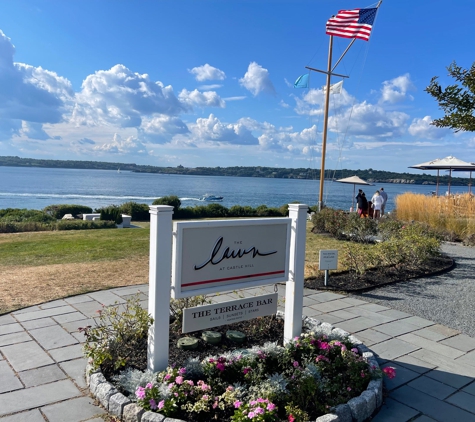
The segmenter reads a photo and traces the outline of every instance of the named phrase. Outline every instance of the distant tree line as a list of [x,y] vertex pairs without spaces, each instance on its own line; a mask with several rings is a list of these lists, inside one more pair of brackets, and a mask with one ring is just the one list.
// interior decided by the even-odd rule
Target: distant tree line
[[[14,156],[0,156],[0,166],[23,167],[59,168],[74,169],[116,170],[146,173],[186,175],[221,176],[300,179],[317,180],[320,175],[320,170],[308,168],[297,168],[253,167],[204,167],[188,168],[181,165],[174,167],[162,167],[147,165],[139,165],[132,163],[116,163],[93,161],[57,160],[22,158]],[[369,182],[376,183],[428,184],[436,184],[437,176],[424,173],[401,173],[375,170],[371,168],[366,170],[354,170],[346,169],[326,171],[326,178],[335,180],[355,175]],[[470,179],[451,176],[451,185],[465,186],[470,183]],[[449,175],[440,175],[439,184],[446,185],[449,181]]]

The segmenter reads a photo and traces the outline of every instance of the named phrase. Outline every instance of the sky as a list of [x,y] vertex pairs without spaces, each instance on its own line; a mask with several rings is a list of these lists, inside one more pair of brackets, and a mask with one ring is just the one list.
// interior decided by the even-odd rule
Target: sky
[[[321,165],[325,74],[310,71],[309,88],[296,89],[293,84],[298,77],[309,72],[304,66],[327,69],[329,38],[325,33],[325,23],[340,10],[374,7],[377,3],[363,3],[359,0],[4,0],[0,1],[0,154],[43,159],[87,160],[168,166],[203,167],[258,166],[319,169]],[[424,90],[436,75],[443,87],[453,83],[446,69],[453,61],[467,69],[475,61],[473,24],[474,0],[432,1],[384,0],[379,8],[369,41],[357,40],[334,71],[349,78],[332,77],[332,84],[344,80],[341,93],[331,93],[325,163],[327,169],[373,169],[400,172],[419,172],[409,166],[450,155],[475,163],[475,134],[434,127],[431,120],[444,116],[435,100]],[[340,56],[351,40],[334,36],[333,64]]]

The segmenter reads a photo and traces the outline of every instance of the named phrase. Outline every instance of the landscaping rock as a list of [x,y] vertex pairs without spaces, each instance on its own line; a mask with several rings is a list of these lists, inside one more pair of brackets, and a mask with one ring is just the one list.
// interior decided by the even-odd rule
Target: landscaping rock
[[[122,394],[118,393],[111,396],[109,401],[109,405],[108,409],[110,413],[116,416],[122,416],[124,409],[125,406],[131,403],[131,401]],[[143,422],[143,417],[142,420]]]
[[334,414],[326,414],[316,419],[316,422],[341,422],[338,416]]
[[367,411],[365,419],[369,418],[375,410],[376,408],[376,393],[372,390],[366,390],[359,396],[362,397],[366,402],[366,407]]
[[165,416],[158,413],[147,411],[142,415],[141,422],[162,422],[166,419]]
[[383,383],[382,379],[377,379],[379,380],[371,380],[369,384],[367,390],[371,390],[375,392],[376,403],[376,407],[378,408],[382,406],[383,398]]
[[145,413],[145,409],[138,407],[136,404],[133,403],[129,404],[124,407],[123,416],[123,421],[126,422],[141,422],[142,415]]
[[346,331],[342,329],[338,328],[334,328],[332,331],[332,335],[334,335],[338,336],[342,338],[349,338],[347,337],[351,334]]
[[360,396],[347,401],[349,402],[347,403],[351,410],[352,416],[355,422],[362,422],[366,419],[367,411],[366,404],[366,400]]
[[99,384],[96,388],[95,393],[95,394],[97,398],[106,409],[109,409],[109,399],[114,395],[118,393],[117,389],[107,382]]
[[332,409],[332,413],[337,415],[339,419],[339,422],[352,422],[353,420],[351,410],[348,404],[341,404]]
[[89,384],[89,388],[92,394],[96,395],[96,390],[98,386],[99,385],[103,383],[107,383],[107,381],[105,377],[104,377],[102,373],[98,372],[99,373],[95,373],[90,376]]
[[324,322],[319,326],[319,327],[323,333],[324,334],[328,336],[330,336],[333,329],[333,327],[331,324]]

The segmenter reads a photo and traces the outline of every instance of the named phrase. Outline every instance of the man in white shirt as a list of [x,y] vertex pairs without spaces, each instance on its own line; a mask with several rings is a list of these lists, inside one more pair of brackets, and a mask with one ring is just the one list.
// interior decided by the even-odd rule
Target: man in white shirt
[[385,192],[383,187],[381,187],[380,190],[380,196],[382,197],[383,201],[381,208],[381,216],[383,216],[385,211],[385,207],[388,199],[388,196],[386,192]]

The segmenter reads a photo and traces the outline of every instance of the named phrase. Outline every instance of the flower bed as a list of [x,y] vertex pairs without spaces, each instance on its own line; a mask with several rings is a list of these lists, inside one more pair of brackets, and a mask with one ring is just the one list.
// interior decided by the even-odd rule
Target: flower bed
[[[87,375],[90,390],[110,413],[128,421],[164,421],[168,422],[186,419],[190,421],[242,421],[250,419],[257,421],[339,421],[343,422],[363,421],[371,416],[382,404],[382,373],[372,353],[358,339],[335,327],[307,317],[304,321],[305,332],[285,347],[270,344],[208,358],[201,362],[194,361],[182,368],[170,368],[158,374],[136,373],[123,374],[118,380],[121,387],[135,393],[136,397],[124,395],[99,372]],[[393,377],[393,373],[389,370],[388,376]]]

